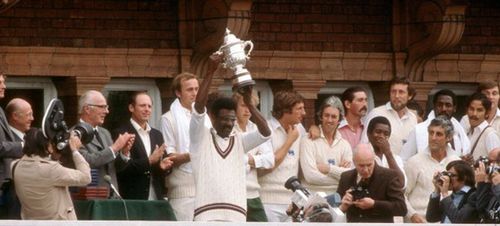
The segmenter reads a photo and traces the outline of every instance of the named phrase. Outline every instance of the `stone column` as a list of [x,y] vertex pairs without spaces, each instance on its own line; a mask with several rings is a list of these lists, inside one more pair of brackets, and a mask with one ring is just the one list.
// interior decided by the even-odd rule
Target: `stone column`
[[423,108],[424,112],[427,112],[426,106],[427,108],[428,94],[429,96],[431,90],[435,87],[437,83],[435,82],[413,82],[412,81],[411,86],[415,88],[416,92],[416,95],[414,99],[419,105]]
[[320,89],[325,86],[326,80],[292,80],[293,91],[294,90],[301,94],[305,98],[304,102],[306,113],[303,123],[305,128],[308,129],[311,125],[315,124],[315,114],[316,116],[315,102],[318,96],[317,95]]

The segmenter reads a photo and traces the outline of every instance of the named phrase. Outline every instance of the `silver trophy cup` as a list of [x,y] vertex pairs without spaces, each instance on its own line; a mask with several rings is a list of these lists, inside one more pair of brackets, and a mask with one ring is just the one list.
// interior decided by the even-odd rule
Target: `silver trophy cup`
[[[250,41],[245,41],[238,39],[235,35],[231,34],[229,29],[226,28],[226,31],[223,44],[216,53],[223,55],[223,61],[222,66],[225,68],[230,68],[234,73],[233,82],[233,88],[240,90],[241,88],[255,84],[255,82],[252,78],[250,73],[245,67],[246,62],[250,59],[249,55],[253,49],[253,43]],[[248,52],[244,52],[247,47],[249,47]]]

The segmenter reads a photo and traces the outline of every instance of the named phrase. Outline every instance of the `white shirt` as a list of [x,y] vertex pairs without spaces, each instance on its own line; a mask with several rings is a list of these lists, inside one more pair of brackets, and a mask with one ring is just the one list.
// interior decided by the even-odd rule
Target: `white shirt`
[[[393,154],[393,156],[398,167],[401,173],[403,174],[404,178],[404,187],[402,188],[405,188],[407,183],[407,179],[406,174],[404,170],[404,164],[400,156]],[[385,155],[382,155],[382,159],[376,155],[375,156],[375,162],[380,166],[387,168],[389,168],[389,165],[387,159]],[[370,143],[370,147],[374,150],[372,145]]]
[[19,130],[15,128],[10,125],[8,125],[11,131],[16,135],[22,140],[24,141],[24,139],[25,133],[24,133]]
[[[149,133],[151,131],[151,127],[146,122],[146,130],[145,130],[136,122],[131,118],[130,121],[132,125],[135,129],[139,135],[146,151],[148,158],[151,154],[151,143]],[[148,200],[156,200],[156,196],[152,182],[152,177],[151,177],[149,185],[149,193]]]
[[[249,154],[253,157],[256,169],[261,169],[259,168],[268,169],[274,167],[274,164],[275,160],[273,150],[267,146],[261,145],[257,148],[259,149],[254,149],[249,152]],[[242,131],[238,124],[236,124],[235,129],[235,130],[239,132],[246,133],[254,131],[257,131],[258,129],[255,123],[249,121],[246,127],[245,132]],[[246,154],[245,159],[246,164],[247,162],[247,170],[250,170],[250,166],[248,164],[248,157]]]
[[369,124],[372,119],[378,116],[382,116],[388,119],[391,125],[391,134],[389,140],[391,151],[398,156],[400,152],[404,143],[406,143],[407,138],[412,129],[417,125],[417,118],[412,112],[405,108],[405,113],[401,118],[399,115],[392,107],[390,102],[385,103],[387,104],[378,107],[372,110],[367,116],[364,125],[366,125],[364,129],[362,134],[361,143],[369,143],[367,136],[367,131]]
[[[488,136],[486,137],[485,138],[485,144],[488,151],[488,153],[492,150],[497,147],[500,147],[500,139],[497,134],[498,133],[491,133],[489,134],[483,134],[483,136]],[[471,146],[479,139],[482,131],[488,126],[489,126],[488,122],[485,120],[479,125],[475,127],[472,131],[468,131],[468,135],[471,142]]]
[[[432,121],[435,117],[434,111],[431,111],[428,116],[427,120],[416,125],[415,129],[411,131],[407,139],[407,142],[404,144],[400,154],[400,156],[405,162],[414,155],[419,152],[425,151],[428,145],[428,127]],[[453,138],[454,145],[456,154],[458,156],[464,155],[470,152],[470,142],[465,131],[460,124],[453,116],[450,120],[452,123],[454,131]]]

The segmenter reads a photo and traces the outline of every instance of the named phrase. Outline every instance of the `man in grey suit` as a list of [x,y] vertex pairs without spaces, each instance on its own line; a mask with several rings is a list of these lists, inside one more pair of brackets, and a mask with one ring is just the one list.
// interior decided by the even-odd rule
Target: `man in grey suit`
[[116,167],[120,168],[125,165],[125,164],[128,159],[127,157],[135,138],[135,134],[124,133],[119,135],[119,136],[113,144],[110,132],[106,129],[101,127],[107,114],[109,113],[108,106],[105,97],[99,91],[91,90],[84,93],[79,100],[79,106],[80,120],[89,124],[94,128],[94,138],[90,143],[83,145],[79,150],[89,164],[92,169],[98,169],[99,176],[98,179],[98,186],[108,186],[104,178],[105,175],[110,175],[112,184],[117,188],[118,186],[116,175]]
[[[14,136],[8,126],[7,120],[4,112],[2,108],[0,108],[0,183],[2,184],[11,178],[10,171],[10,164],[13,159],[20,158],[22,155],[22,142],[19,141],[15,141]],[[4,219],[8,218],[9,212],[12,208],[11,207],[12,203],[11,202],[12,199],[8,198],[4,191],[0,189],[0,218]],[[0,99],[4,98],[5,94],[6,86],[5,82],[6,76],[0,71]]]

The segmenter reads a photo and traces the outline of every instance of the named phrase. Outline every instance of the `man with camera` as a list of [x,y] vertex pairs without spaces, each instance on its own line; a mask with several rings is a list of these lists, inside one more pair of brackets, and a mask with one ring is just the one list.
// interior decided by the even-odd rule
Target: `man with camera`
[[58,143],[57,138],[50,139],[46,137],[40,129],[32,128],[26,134],[25,144],[23,149],[24,155],[21,159],[13,164],[13,177],[15,185],[15,189],[21,203],[21,218],[31,220],[76,220],[77,218],[69,192],[68,186],[84,186],[91,182],[90,169],[89,165],[78,151],[81,144],[80,140],[73,131],[69,137],[67,149],[75,165],[75,169],[68,168],[63,166],[59,162],[62,152],[56,148]]
[[[2,185],[0,191],[0,219],[4,219],[8,218],[9,212],[15,204],[11,202],[12,198],[8,196],[12,194],[7,194],[7,190],[10,190],[10,177],[11,179],[10,170],[10,164],[14,158],[15,159],[22,157],[22,141],[16,141],[14,135],[10,129],[9,129],[7,120],[4,112],[2,108],[0,108],[0,175],[0,184]],[[5,83],[6,77],[0,70],[0,99],[4,98],[5,95],[6,85]]]
[[[476,208],[476,201],[474,174],[472,167],[465,161],[461,160],[457,160],[449,163],[446,167],[446,171],[440,172],[436,172],[433,179],[433,182],[435,189],[430,197],[426,213],[426,219],[428,222],[455,223],[478,223],[479,219],[478,212]],[[452,191],[450,195],[450,190]]]
[[404,216],[407,211],[404,199],[403,190],[398,173],[394,170],[378,166],[375,161],[375,153],[368,144],[358,144],[353,153],[353,161],[356,168],[342,173],[337,192],[343,198],[339,208],[346,213],[347,222],[394,222],[394,216]]
[[113,144],[111,135],[109,131],[101,126],[104,122],[105,118],[109,111],[106,99],[99,91],[89,90],[82,95],[79,101],[79,106],[80,120],[92,126],[94,130],[94,137],[90,143],[82,145],[79,151],[90,165],[91,168],[98,169],[98,186],[108,186],[108,185],[104,178],[108,174],[114,187],[118,187],[115,164],[120,169],[124,167],[128,154],[136,135],[125,132],[119,136]]
[[434,172],[439,171],[443,171],[448,163],[460,159],[448,144],[452,139],[454,132],[454,127],[450,120],[445,116],[440,115],[430,121],[427,129],[428,143],[427,148],[408,159],[406,163],[405,171],[407,176],[407,186],[405,191],[405,195],[407,204],[408,212],[405,220],[414,223],[426,223],[425,216],[428,203],[428,198],[434,188],[432,182]]
[[478,161],[475,167],[475,177],[477,184],[477,188],[476,192],[477,196],[477,209],[480,215],[482,223],[500,223],[500,174],[499,172],[500,168],[498,164],[499,160],[500,148],[497,148],[490,152],[487,159],[481,158],[482,161]]

